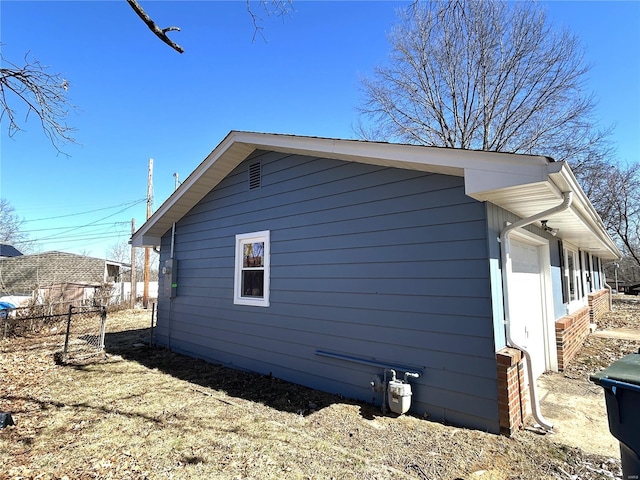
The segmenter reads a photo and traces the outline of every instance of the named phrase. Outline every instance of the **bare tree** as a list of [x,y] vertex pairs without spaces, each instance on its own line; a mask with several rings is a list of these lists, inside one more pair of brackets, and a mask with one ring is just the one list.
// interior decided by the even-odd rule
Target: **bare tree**
[[28,238],[28,236],[22,229],[23,220],[17,215],[14,208],[7,199],[0,199],[0,243],[11,245],[24,253],[30,249],[33,243]]
[[532,2],[507,2],[500,0],[428,0],[424,2],[413,2],[409,8],[400,12],[399,22],[389,36],[391,51],[387,65],[377,68],[372,78],[362,79],[364,98],[358,132],[365,139],[402,141],[406,143],[492,151],[544,155],[570,163],[575,174],[625,256],[625,265],[640,268],[640,165],[626,167],[613,163],[614,152],[609,140],[611,129],[600,130],[594,120],[595,106],[593,96],[584,92],[584,85],[589,68],[584,62],[583,50],[577,38],[566,30],[555,31],[543,12]]
[[59,74],[49,73],[47,67],[43,65],[37,60],[30,58],[28,52],[20,64],[10,62],[0,55],[0,120],[6,118],[8,125],[8,136],[13,137],[17,132],[22,131],[21,122],[18,117],[24,114],[24,123],[32,113],[38,118],[45,134],[59,153],[62,145],[75,142],[74,135],[75,129],[66,124],[66,118],[75,107],[70,103],[67,94],[69,87],[68,81]]
[[633,278],[640,277],[632,272],[640,271],[640,163],[627,166],[606,165],[606,168],[599,169],[591,174],[591,181],[586,184],[585,192],[593,199],[593,203],[611,234],[617,241],[625,258],[620,264],[622,277]]
[[602,161],[610,151],[606,141],[609,131],[598,131],[593,120],[594,104],[592,96],[583,94],[583,85],[588,68],[583,61],[583,51],[576,37],[565,31],[555,32],[546,20],[545,13],[532,3],[522,2],[448,0],[416,2],[400,14],[400,21],[389,36],[391,51],[388,65],[377,68],[373,77],[362,80],[364,99],[359,133],[363,138],[401,141],[406,143],[494,151],[547,155],[559,160],[569,160],[577,173],[584,166]]
[[[123,263],[130,263],[131,259],[131,246],[125,241],[121,241],[121,242],[111,245],[107,252],[107,259]],[[144,260],[144,248],[136,248],[136,276],[139,280],[143,278]],[[158,253],[152,250],[150,262],[150,277],[153,281],[157,279],[159,263],[159,257]]]

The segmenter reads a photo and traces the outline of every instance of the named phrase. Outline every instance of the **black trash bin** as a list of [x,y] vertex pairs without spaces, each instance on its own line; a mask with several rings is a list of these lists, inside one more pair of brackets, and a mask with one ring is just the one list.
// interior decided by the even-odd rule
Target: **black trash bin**
[[607,368],[589,377],[591,381],[603,387],[605,396],[610,433],[620,441],[620,447],[623,476],[624,480],[640,480],[640,351],[624,357],[615,362]]

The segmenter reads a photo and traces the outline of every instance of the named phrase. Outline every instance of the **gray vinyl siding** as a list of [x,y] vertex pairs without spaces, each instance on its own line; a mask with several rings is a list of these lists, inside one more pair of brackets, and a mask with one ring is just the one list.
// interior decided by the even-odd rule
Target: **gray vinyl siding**
[[[170,301],[164,293],[164,278],[160,279],[157,341],[174,350],[238,368],[255,371],[360,400],[371,401],[374,395],[368,387],[373,375],[382,375],[384,369],[346,359],[369,360],[392,366],[409,366],[422,374],[414,381],[412,412],[456,424],[498,432],[497,392],[485,206],[466,196],[462,178],[392,168],[268,152],[258,152],[237,167],[176,225],[174,250],[178,265],[177,297]],[[235,235],[269,229],[271,237],[270,307],[233,305]],[[247,166],[259,159],[262,163],[262,187],[249,191]],[[170,255],[171,231],[162,238],[161,266]],[[336,358],[319,355],[319,350],[346,357]],[[382,394],[375,394],[375,400],[379,405]]]

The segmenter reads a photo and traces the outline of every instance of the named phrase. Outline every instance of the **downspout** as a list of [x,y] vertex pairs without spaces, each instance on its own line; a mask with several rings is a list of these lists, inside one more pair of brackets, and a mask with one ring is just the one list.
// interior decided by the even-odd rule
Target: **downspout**
[[[168,331],[167,335],[168,339],[168,346],[171,350],[172,326],[172,316],[173,314],[172,309],[173,303],[173,299],[169,294],[169,300],[168,327]],[[174,249],[175,239],[176,223],[173,221],[171,234],[170,255],[170,260],[174,261]],[[171,262],[172,268],[174,263],[175,262]],[[165,283],[167,280],[166,275],[165,277]],[[170,283],[172,281],[169,279]],[[169,288],[171,289],[171,285]]]
[[606,283],[606,279],[603,283],[606,288],[608,289],[609,295],[609,310],[612,311],[613,311],[613,307],[612,298],[613,294],[612,293],[612,287]]
[[[169,294],[169,303],[168,326],[168,345],[169,349],[171,348],[172,324],[172,317],[173,313],[172,311],[173,299]],[[174,258],[176,222],[172,222],[172,226],[170,244],[170,260],[172,260],[171,264],[173,269],[174,261],[173,263]],[[176,172],[173,174],[174,178],[174,193],[180,185],[178,173]]]
[[172,225],[171,239],[170,250],[170,259],[173,260],[174,258],[174,254],[175,236],[176,226],[175,221]]
[[573,199],[573,192],[567,192],[563,194],[563,200],[561,204],[529,217],[520,220],[506,226],[500,233],[499,240],[501,245],[502,271],[505,326],[507,344],[511,347],[522,351],[526,359],[530,398],[533,416],[537,423],[544,429],[550,431],[553,429],[553,425],[542,416],[537,393],[537,389],[532,367],[531,356],[528,350],[519,345],[513,341],[511,334],[510,308],[508,290],[508,273],[511,269],[511,261],[508,255],[510,249],[509,236],[514,230],[531,224],[536,221],[548,218],[552,215],[569,208]]
[[[173,222],[172,227],[171,239],[170,252],[170,259],[173,260],[174,258],[174,250],[175,238],[176,224],[177,223]],[[174,185],[174,192],[177,190],[180,184],[178,174],[177,172],[173,174],[175,180]]]

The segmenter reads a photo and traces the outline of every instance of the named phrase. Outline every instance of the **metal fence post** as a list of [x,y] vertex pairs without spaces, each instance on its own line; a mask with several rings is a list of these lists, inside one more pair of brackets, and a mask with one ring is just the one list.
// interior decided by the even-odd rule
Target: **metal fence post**
[[69,305],[69,310],[67,320],[67,324],[66,331],[64,348],[63,353],[65,355],[67,354],[69,337],[70,331],[71,318],[72,318],[73,305]]
[[101,310],[101,322],[100,343],[100,351],[104,350],[105,346],[104,340],[105,338],[106,327],[107,311],[107,307],[102,305]]
[[152,346],[153,344],[154,323],[155,308],[156,304],[152,303],[151,321],[150,330],[149,346]]

